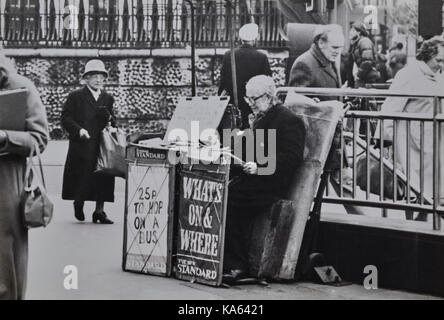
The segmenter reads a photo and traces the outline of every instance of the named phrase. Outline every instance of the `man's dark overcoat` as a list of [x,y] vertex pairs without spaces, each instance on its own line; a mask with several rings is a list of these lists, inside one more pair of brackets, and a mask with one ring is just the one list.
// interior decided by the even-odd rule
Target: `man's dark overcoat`
[[[258,154],[263,155],[271,151],[269,144],[273,143],[267,139],[269,129],[276,130],[276,155],[269,154],[268,157],[272,157],[276,162],[276,169],[274,173],[270,175],[250,175],[245,173],[241,170],[238,171],[239,180],[234,180],[230,186],[228,200],[230,204],[239,207],[265,207],[270,205],[277,200],[285,198],[290,184],[295,175],[296,168],[303,162],[305,139],[305,128],[303,123],[294,113],[283,106],[279,104],[272,107],[266,112],[264,116],[255,123],[253,129],[254,133],[255,147],[260,149],[255,151],[255,161],[256,163]],[[258,130],[263,130],[265,138],[263,142],[257,139],[259,138]]]
[[[296,59],[292,67],[290,74],[288,86],[301,87],[328,88],[341,88],[341,81],[340,76],[337,71],[332,62],[326,58],[316,44],[312,44],[311,48]],[[319,97],[320,100],[333,100],[338,99],[335,97]]]
[[[81,89],[72,92],[68,97],[63,107],[61,121],[63,128],[69,133],[69,147],[64,170],[63,183],[62,198],[66,200],[101,201],[114,202],[114,177],[100,175],[94,173],[97,161],[101,132],[109,120],[113,118],[113,108],[114,98],[103,90],[97,102],[89,90],[86,86]],[[91,138],[88,140],[80,139],[79,132],[82,128],[88,131]]]

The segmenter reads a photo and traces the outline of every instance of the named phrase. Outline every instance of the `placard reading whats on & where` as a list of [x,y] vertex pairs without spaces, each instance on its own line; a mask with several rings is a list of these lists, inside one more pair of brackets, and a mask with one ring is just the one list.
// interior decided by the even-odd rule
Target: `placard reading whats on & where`
[[223,253],[226,209],[227,185],[227,171],[218,172],[201,170],[196,170],[196,166],[185,168],[180,172],[180,182],[179,208],[176,261],[175,265],[177,278],[187,280],[194,280],[198,282],[216,286],[220,285],[222,281]]

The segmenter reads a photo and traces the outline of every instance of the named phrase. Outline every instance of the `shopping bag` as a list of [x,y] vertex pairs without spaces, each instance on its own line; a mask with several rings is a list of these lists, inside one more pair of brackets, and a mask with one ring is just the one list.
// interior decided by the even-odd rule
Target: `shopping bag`
[[119,177],[126,178],[127,174],[127,166],[125,160],[125,153],[127,144],[126,139],[126,135],[123,130],[109,127],[102,130],[100,138],[100,144],[98,158],[97,160],[96,173]]
[[[20,209],[22,216],[24,225],[27,229],[41,227],[46,227],[52,219],[53,213],[53,204],[47,195],[41,159],[40,150],[38,146],[34,146],[31,151],[31,153],[27,161],[24,183],[24,189],[21,195],[20,202]],[[38,160],[38,166],[40,173],[40,178],[33,162],[33,157],[34,151],[35,149]]]
[[[380,195],[380,164],[378,160],[373,157],[370,157],[370,192],[374,194]],[[366,172],[367,158],[366,154],[364,154],[357,159],[356,167],[357,173],[357,184],[362,190],[367,191],[367,176]],[[394,199],[393,186],[393,171],[383,165],[384,192],[384,197],[387,199]],[[404,198],[406,184],[398,177],[396,177],[397,181],[397,200]]]

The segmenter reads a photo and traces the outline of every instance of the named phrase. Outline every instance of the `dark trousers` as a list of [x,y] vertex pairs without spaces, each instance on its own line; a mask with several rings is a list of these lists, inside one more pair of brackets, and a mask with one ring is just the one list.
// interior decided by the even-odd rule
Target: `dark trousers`
[[249,268],[249,250],[254,223],[256,217],[269,208],[269,206],[263,207],[239,207],[228,203],[225,235],[224,258],[224,272],[229,272],[229,270],[237,269],[241,269],[248,272]]

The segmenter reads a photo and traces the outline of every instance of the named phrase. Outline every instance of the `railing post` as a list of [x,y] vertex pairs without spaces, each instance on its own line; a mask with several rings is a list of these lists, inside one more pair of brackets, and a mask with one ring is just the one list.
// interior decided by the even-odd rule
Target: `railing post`
[[[379,179],[380,191],[379,189],[380,195],[380,202],[385,201],[384,192],[384,162],[383,164],[384,158],[384,144],[385,140],[384,127],[384,119],[381,119],[380,122],[380,151],[379,172]],[[383,219],[388,217],[386,208],[382,208],[382,215]]]
[[439,193],[438,195],[439,187],[439,176],[438,178],[439,170],[439,144],[438,146],[439,134],[437,116],[439,112],[439,108],[440,102],[439,98],[435,96],[433,99],[434,114],[433,123],[433,230],[441,230],[441,223],[440,216],[437,212],[437,208],[439,204]]
[[84,2],[84,17],[85,15],[84,24],[85,29],[84,34],[84,38],[87,42],[91,41],[90,22],[91,17],[90,14],[90,2],[91,1],[87,0],[85,1]]
[[370,185],[371,183],[370,178],[371,180],[370,171],[371,167],[370,158],[370,119],[366,119],[366,145],[367,145],[366,150],[366,199],[368,200],[370,197]]
[[150,29],[150,13],[149,9],[150,1],[144,0],[142,2],[142,8],[143,24],[142,29],[143,29],[142,33],[144,34],[142,42],[143,41],[144,42],[148,41],[148,39],[150,39],[149,31]]
[[192,0],[184,0],[190,5],[191,13],[191,62],[192,82],[192,97],[196,96],[196,74],[195,55],[195,29],[194,31],[195,25],[195,15],[194,13],[195,9]]
[[411,127],[411,121],[407,121],[406,124],[406,146],[407,144],[406,153],[406,163],[407,171],[406,169],[407,186],[406,191],[407,203],[410,203],[410,176],[411,166],[410,153],[410,149],[411,141],[410,143]]
[[352,198],[356,198],[357,175],[357,159],[356,155],[357,147],[358,125],[358,118],[354,117],[353,120],[353,162],[352,167],[353,165],[352,185]]
[[5,40],[5,15],[4,17],[5,11],[6,1],[0,1],[0,38],[1,40]]
[[230,29],[229,32],[230,50],[231,60],[232,82],[232,89],[234,101],[234,104],[237,108],[239,105],[238,103],[239,99],[237,89],[236,63],[235,59],[234,44],[234,39],[233,34],[234,32],[233,27],[234,29],[233,22],[233,5],[231,1],[232,0],[226,0],[226,2],[228,10],[229,24],[228,24]]
[[398,179],[397,174],[398,168],[397,170],[398,164],[398,154],[397,154],[399,146],[398,141],[398,124],[399,126],[398,120],[394,119],[393,122],[393,143],[392,147],[393,153],[393,202],[397,202],[397,197],[398,183],[397,185]]

